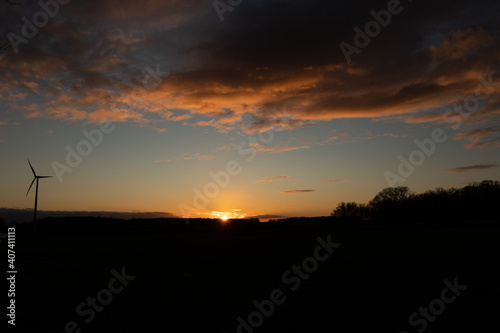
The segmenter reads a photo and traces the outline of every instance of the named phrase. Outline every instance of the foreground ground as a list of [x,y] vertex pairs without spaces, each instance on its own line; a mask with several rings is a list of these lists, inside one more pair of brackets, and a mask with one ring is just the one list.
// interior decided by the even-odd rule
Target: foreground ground
[[[97,228],[87,235],[65,235],[63,229],[56,233],[40,233],[36,236],[18,232],[16,245],[18,271],[15,331],[26,332],[314,332],[474,332],[499,331],[498,315],[500,294],[498,264],[500,225],[493,222],[457,223],[450,224],[430,223],[417,225],[385,224],[338,225],[333,223],[288,226],[264,225],[244,229],[232,228],[230,224],[211,230],[192,232],[167,232],[153,229],[143,233],[103,233]],[[313,259],[306,260],[310,273],[287,272],[294,265],[301,266],[305,258],[314,256],[319,237],[341,245],[327,256],[327,250],[315,253],[328,258],[314,266]],[[108,292],[111,280],[116,276],[112,271],[126,275],[123,289],[118,281],[114,282],[115,293]],[[443,292],[445,279],[463,286],[462,290]],[[96,311],[86,302],[97,296],[106,303]],[[268,300],[273,289],[280,302],[270,311]],[[417,312],[430,305],[435,310],[426,316]],[[258,315],[255,300],[262,304],[264,315]],[[413,324],[408,321],[414,312]],[[248,326],[242,325],[240,316]]]

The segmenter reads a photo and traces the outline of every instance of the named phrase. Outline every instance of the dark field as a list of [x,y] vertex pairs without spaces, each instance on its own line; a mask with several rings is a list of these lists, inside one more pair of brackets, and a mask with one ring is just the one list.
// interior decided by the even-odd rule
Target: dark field
[[[148,232],[103,232],[97,227],[86,235],[44,230],[42,222],[37,237],[18,229],[16,246],[18,273],[16,304],[16,332],[112,332],[395,332],[499,332],[500,274],[498,264],[500,225],[496,222],[473,222],[409,224],[345,223],[305,222],[292,224],[265,223],[239,227],[233,222],[204,230],[165,230],[156,226],[144,229]],[[313,256],[320,237],[326,241],[329,234],[332,241],[341,245],[307,277],[290,279],[298,275],[290,272],[286,281],[281,276],[294,265],[301,265],[305,257]],[[76,308],[108,287],[114,269],[119,273],[123,269],[134,278],[90,319],[91,306],[83,305],[81,309],[88,314],[78,315]],[[441,298],[445,278],[452,283],[456,279],[468,288],[442,309],[437,301],[433,303],[439,313],[428,320],[425,330],[421,314],[413,319],[422,321],[410,325],[409,317],[421,307],[428,308],[431,301]],[[237,319],[240,315],[248,324],[248,315],[257,309],[251,302],[269,300],[274,289],[281,289],[280,304],[274,306],[274,311],[256,328],[240,328]],[[453,292],[444,295],[452,299]]]

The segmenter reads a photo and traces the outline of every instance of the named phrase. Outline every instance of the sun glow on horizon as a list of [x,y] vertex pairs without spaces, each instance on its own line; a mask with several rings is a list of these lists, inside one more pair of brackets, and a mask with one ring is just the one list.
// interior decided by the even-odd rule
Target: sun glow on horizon
[[211,218],[215,218],[220,219],[223,221],[226,221],[232,219],[236,219],[245,218],[247,214],[241,213],[241,210],[237,209],[232,209],[231,211],[221,212],[217,211],[213,211],[209,214]]

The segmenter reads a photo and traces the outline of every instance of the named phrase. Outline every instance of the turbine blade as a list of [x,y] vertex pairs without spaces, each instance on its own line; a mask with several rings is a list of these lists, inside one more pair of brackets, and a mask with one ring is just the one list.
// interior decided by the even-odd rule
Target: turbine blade
[[34,178],[27,192],[26,197],[28,195],[32,186],[36,179],[37,178]]
[[30,159],[27,159],[29,163],[31,169],[35,177],[36,177],[36,174],[29,160]]
[[54,176],[37,176],[37,178],[51,178]]

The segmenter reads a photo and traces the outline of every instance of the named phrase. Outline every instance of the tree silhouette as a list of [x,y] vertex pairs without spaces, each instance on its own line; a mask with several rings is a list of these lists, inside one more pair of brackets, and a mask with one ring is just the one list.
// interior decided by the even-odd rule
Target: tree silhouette
[[356,218],[363,219],[367,218],[367,206],[364,204],[358,204],[355,202],[342,202],[337,205],[337,207],[332,211],[331,216],[345,218]]
[[386,188],[381,191],[366,205],[353,202],[340,202],[330,215],[335,217],[383,220],[407,222],[414,221],[439,220],[443,221],[474,220],[498,220],[500,213],[497,207],[500,197],[500,181],[485,180],[480,183],[473,183],[462,188],[453,188],[447,189],[439,188],[419,194],[415,194],[407,187],[396,187]]
[[403,212],[409,208],[409,200],[414,198],[415,194],[407,187],[393,187],[385,188],[380,192],[370,201],[368,205],[371,215],[377,218],[384,218],[393,219],[402,218]]

